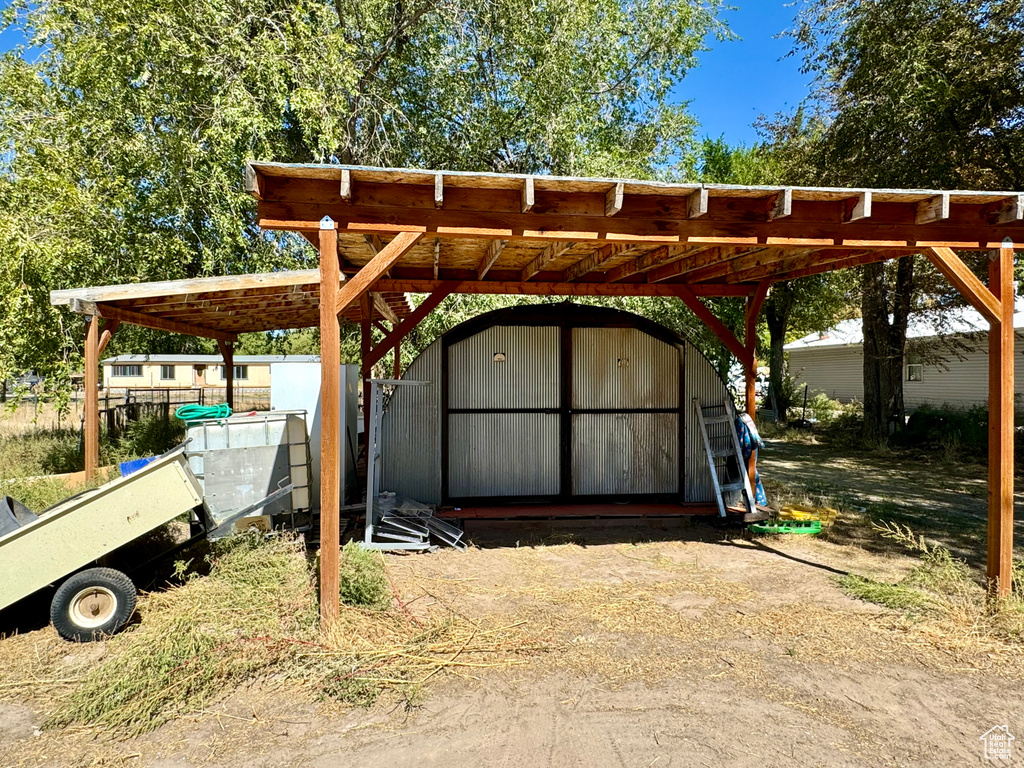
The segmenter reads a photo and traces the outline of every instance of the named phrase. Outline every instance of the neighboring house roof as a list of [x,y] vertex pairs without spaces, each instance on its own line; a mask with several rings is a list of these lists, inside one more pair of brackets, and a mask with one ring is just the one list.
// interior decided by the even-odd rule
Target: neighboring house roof
[[[914,315],[908,320],[907,338],[926,338],[964,334],[988,330],[989,324],[978,311],[968,307],[948,309],[941,319],[932,313],[923,313]],[[785,345],[785,350],[790,350],[858,345],[863,343],[863,327],[861,317],[841,322],[824,332],[811,334]],[[1015,302],[1014,328],[1024,328],[1024,297],[1020,297]]]
[[[141,354],[126,354],[103,359],[102,364],[138,364],[142,363],[163,364],[223,364],[223,358],[219,355],[158,354],[145,355]],[[248,364],[264,364],[288,362],[293,363],[318,363],[321,358],[317,355],[235,355],[233,361],[235,365]]]

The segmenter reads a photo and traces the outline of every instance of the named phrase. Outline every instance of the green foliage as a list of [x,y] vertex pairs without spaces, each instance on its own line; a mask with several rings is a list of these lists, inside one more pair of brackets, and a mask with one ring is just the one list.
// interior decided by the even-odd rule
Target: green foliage
[[828,120],[817,163],[823,182],[843,184],[898,187],[1024,189],[1024,66],[1024,2],[1011,0],[995,3],[983,0],[814,0],[803,8],[796,29],[796,42],[805,54],[805,66],[816,76],[818,104]]
[[848,595],[893,609],[913,614],[935,612],[939,607],[935,597],[921,589],[904,583],[891,584],[851,574],[836,577],[837,582]]
[[[180,3],[167,0],[70,0],[56,4],[16,0],[3,13],[3,22],[24,34],[28,46],[0,57],[0,293],[0,379],[31,368],[47,375],[47,387],[61,390],[81,360],[82,323],[50,307],[47,292],[56,288],[308,267],[312,253],[300,237],[259,233],[254,221],[254,201],[243,189],[242,167],[246,158],[571,174],[679,175],[692,167],[693,118],[669,96],[708,39],[729,35],[717,18],[720,0],[653,0],[643,3],[500,0],[485,7],[461,0],[393,2],[357,0],[228,0],[218,3]],[[109,352],[213,352],[212,342],[125,327],[113,339]],[[307,351],[316,337],[307,331],[289,350],[289,333],[243,340],[244,351]]]
[[339,590],[342,603],[354,606],[383,610],[389,607],[392,601],[392,593],[383,562],[379,552],[363,548],[358,541],[350,541],[341,548],[339,568]]

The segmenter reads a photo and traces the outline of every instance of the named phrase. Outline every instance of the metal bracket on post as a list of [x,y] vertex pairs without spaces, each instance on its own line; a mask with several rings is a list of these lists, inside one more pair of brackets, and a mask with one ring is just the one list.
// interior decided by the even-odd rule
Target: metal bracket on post
[[367,482],[364,539],[362,545],[366,549],[423,551],[433,548],[429,541],[379,541],[375,539],[376,503],[381,491],[380,464],[382,455],[381,434],[384,399],[383,387],[410,386],[426,386],[431,382],[391,379],[370,379],[369,403],[364,400],[364,408],[370,407],[369,430],[366,436],[366,470]]

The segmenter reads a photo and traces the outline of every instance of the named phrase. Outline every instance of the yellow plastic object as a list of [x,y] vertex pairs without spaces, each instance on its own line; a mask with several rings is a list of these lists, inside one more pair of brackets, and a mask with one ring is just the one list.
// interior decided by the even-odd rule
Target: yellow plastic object
[[835,521],[838,515],[837,509],[823,507],[817,508],[800,505],[785,505],[779,512],[778,517],[782,520],[816,520],[821,522],[823,526],[831,526]]

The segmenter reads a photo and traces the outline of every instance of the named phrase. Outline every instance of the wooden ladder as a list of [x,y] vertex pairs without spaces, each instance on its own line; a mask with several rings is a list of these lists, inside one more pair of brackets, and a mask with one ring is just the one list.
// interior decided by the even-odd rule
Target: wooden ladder
[[[697,398],[693,400],[694,407],[703,442],[720,515],[724,518],[731,506],[726,504],[725,495],[739,492],[745,512],[750,515],[754,514],[757,508],[749,480],[736,427],[736,416],[731,402],[727,397],[721,405],[702,406]],[[709,436],[709,426],[717,426],[715,437]],[[729,462],[729,457],[733,458],[734,462]]]

